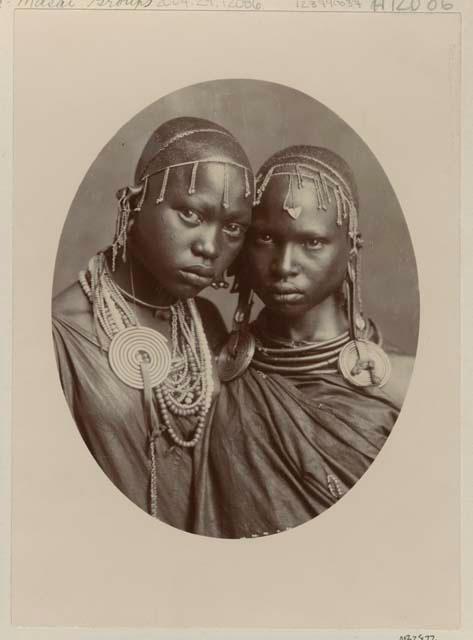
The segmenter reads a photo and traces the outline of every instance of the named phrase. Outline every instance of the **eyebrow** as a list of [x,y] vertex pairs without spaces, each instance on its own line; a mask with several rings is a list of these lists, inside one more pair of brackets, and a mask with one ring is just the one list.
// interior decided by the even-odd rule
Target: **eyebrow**
[[[330,239],[330,234],[317,230],[313,230],[305,229],[292,232],[289,237],[292,239],[294,238],[298,240],[306,240],[315,238],[318,239],[326,240]],[[267,234],[279,239],[288,237],[288,234],[279,231],[270,225],[264,224],[265,223],[252,222],[249,229],[254,233],[262,233]]]
[[[176,193],[170,200],[170,205],[174,208],[185,208],[196,212],[204,217],[215,216],[215,210],[213,205],[209,206],[204,197],[197,193],[193,194]],[[241,209],[235,210],[224,210],[219,212],[217,216],[228,222],[235,221],[245,227],[249,227],[251,223],[251,212],[248,213]],[[190,197],[193,201],[188,201]]]
[[[238,221],[245,225],[245,226],[250,227],[251,223],[251,212],[248,216],[243,210],[237,210],[230,212],[224,212],[224,219],[231,221],[233,220]],[[243,222],[243,217],[245,219]]]

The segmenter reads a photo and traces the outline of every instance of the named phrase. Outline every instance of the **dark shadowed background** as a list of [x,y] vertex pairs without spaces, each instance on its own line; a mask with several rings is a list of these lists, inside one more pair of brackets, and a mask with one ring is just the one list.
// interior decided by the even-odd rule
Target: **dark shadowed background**
[[[363,295],[365,311],[379,324],[386,341],[408,354],[415,354],[418,333],[419,313],[418,281],[415,258],[406,222],[390,182],[372,152],[355,132],[333,112],[310,96],[281,85],[255,80],[217,80],[187,87],[157,100],[124,125],[106,145],[91,165],[77,192],[65,221],[56,259],[53,290],[54,295],[77,279],[78,270],[85,268],[92,255],[112,242],[117,211],[116,190],[133,182],[134,170],[143,148],[154,129],[170,118],[186,115],[210,119],[224,126],[239,139],[256,171],[268,156],[289,145],[312,144],[329,148],[341,155],[353,169],[360,195],[360,224],[365,243],[363,250]],[[228,325],[237,299],[225,292],[216,293],[211,289],[203,293],[217,303]]]

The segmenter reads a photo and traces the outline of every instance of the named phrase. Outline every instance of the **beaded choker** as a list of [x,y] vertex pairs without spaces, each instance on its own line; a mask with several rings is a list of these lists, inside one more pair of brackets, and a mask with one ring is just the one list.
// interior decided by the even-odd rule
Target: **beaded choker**
[[256,341],[256,347],[251,366],[263,372],[280,374],[295,381],[304,380],[316,374],[336,373],[338,370],[337,365],[340,352],[350,340],[348,331],[331,340],[299,346],[286,346],[268,347],[266,342]]
[[[347,347],[351,340],[348,330],[338,336],[328,340],[317,342],[304,342],[296,343],[270,335],[264,325],[264,321],[261,317],[252,325],[252,332],[255,338],[255,351],[250,366],[263,373],[278,374],[287,378],[294,382],[311,382],[321,375],[339,373],[339,360],[341,352]],[[372,340],[379,344],[380,337],[373,323],[369,321],[363,339]]]
[[119,286],[116,282],[115,285],[120,292],[123,296],[125,298],[131,302],[140,306],[151,309],[155,311],[170,311],[172,305],[164,306],[166,305],[155,305],[144,301],[138,298],[133,294],[131,294],[123,288]]

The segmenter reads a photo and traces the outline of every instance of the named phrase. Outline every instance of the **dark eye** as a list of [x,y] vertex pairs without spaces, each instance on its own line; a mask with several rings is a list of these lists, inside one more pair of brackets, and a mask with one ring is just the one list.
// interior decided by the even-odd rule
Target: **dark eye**
[[273,240],[273,239],[271,235],[267,233],[257,233],[253,236],[256,244],[266,245],[270,244]]
[[182,209],[183,210],[179,210],[179,214],[183,220],[189,223],[197,225],[198,224],[202,221],[202,219],[200,215],[192,210]]
[[233,238],[239,238],[243,236],[245,232],[245,228],[241,225],[237,223],[230,223],[224,226],[224,231],[225,233]]
[[309,250],[314,251],[319,250],[323,247],[323,243],[318,239],[317,238],[308,239],[305,243],[306,248]]

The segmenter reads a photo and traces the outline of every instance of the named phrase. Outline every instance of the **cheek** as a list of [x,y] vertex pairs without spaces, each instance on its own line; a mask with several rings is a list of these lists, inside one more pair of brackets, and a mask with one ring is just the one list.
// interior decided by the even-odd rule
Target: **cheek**
[[328,279],[332,280],[336,280],[343,274],[346,269],[345,262],[343,256],[337,252],[333,252],[332,255],[328,256],[321,266],[321,272],[323,272]]
[[174,256],[178,250],[185,246],[187,242],[185,231],[179,230],[173,220],[168,220],[169,216],[160,216],[155,214],[151,216],[144,217],[136,223],[133,229],[133,243],[136,251],[142,253],[143,257],[148,260],[152,260],[154,263],[167,262],[166,258]]
[[328,291],[341,285],[344,279],[346,272],[346,259],[343,252],[335,251],[317,254],[311,257],[307,257],[303,266],[303,270],[307,279],[311,284],[313,289],[317,291],[321,288]]
[[264,276],[268,272],[271,261],[271,252],[268,250],[259,250],[254,248],[250,248],[245,251],[242,261],[244,272],[249,279],[256,281]]
[[228,240],[222,233],[221,248],[217,262],[219,267],[219,268],[224,270],[228,268],[235,260],[240,253],[243,247],[243,239],[240,241],[234,241]]
[[349,250],[347,246],[341,246],[337,252],[334,258],[334,268],[333,266],[334,277],[341,283],[344,279],[346,275],[349,255]]

